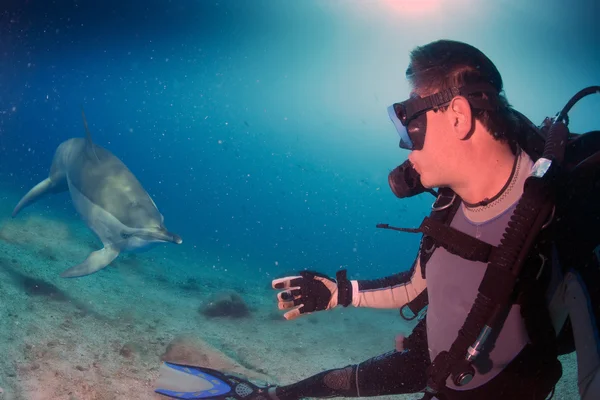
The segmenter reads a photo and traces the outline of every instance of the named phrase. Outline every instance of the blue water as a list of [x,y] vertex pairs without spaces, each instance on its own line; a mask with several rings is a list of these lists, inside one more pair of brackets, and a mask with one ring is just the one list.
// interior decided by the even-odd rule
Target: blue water
[[[127,164],[158,204],[169,228],[184,237],[184,245],[222,259],[250,260],[251,269],[262,264],[264,272],[312,267],[331,273],[341,266],[364,276],[381,276],[409,268],[418,241],[415,235],[376,230],[378,221],[415,227],[433,200],[429,194],[399,202],[387,188],[387,173],[406,158],[406,152],[397,148],[396,137],[384,107],[408,96],[403,74],[411,47],[442,37],[467,41],[485,51],[502,72],[509,101],[536,123],[555,114],[577,90],[600,81],[599,31],[591,9],[599,11],[596,2],[539,1],[521,5],[516,0],[484,5],[441,4],[428,15],[405,16],[387,2],[374,3],[321,1],[261,1],[102,2],[34,1],[10,5],[2,15],[2,56],[0,67],[0,113],[1,179],[25,190],[46,176],[55,147],[63,140],[84,134],[79,110],[84,107],[95,142],[111,150]],[[599,128],[598,98],[588,98],[573,109],[571,129],[577,132]],[[67,195],[45,201],[56,204],[70,201]]]
[[[415,235],[376,230],[379,221],[414,227],[426,213],[433,197],[398,201],[387,188],[387,173],[406,158],[406,152],[398,148],[395,134],[384,107],[408,96],[403,74],[411,47],[442,37],[466,41],[481,48],[495,62],[503,75],[508,99],[535,123],[555,114],[576,91],[600,80],[599,31],[587,6],[598,10],[596,3],[534,2],[525,6],[513,1],[453,9],[443,4],[429,15],[436,25],[427,23],[427,15],[417,15],[412,21],[384,2],[374,3],[318,1],[259,1],[102,2],[33,1],[7,8],[2,18],[0,153],[2,179],[16,185],[32,186],[46,176],[55,147],[66,138],[83,135],[80,107],[85,109],[94,141],[110,150],[126,163],[159,205],[169,228],[183,236],[185,245],[223,259],[249,260],[267,271],[312,267],[331,273],[341,266],[364,276],[381,276],[409,268],[419,239]],[[572,111],[572,131],[598,129],[598,98],[583,101]],[[48,201],[70,201],[67,196]]]

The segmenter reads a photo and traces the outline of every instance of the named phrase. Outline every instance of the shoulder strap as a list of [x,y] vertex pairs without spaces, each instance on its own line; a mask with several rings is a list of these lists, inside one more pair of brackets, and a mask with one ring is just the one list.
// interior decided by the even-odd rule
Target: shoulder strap
[[468,260],[475,261],[488,262],[492,249],[496,247],[489,244],[451,227],[444,223],[438,221],[427,216],[423,221],[419,229],[427,236],[432,238],[437,246],[443,247],[451,253]]
[[420,243],[419,254],[419,259],[423,276],[425,279],[426,264],[436,247],[443,247],[451,253],[472,261],[488,262],[490,254],[494,246],[480,240],[453,228],[450,225],[460,205],[458,198],[452,190],[443,187],[440,191],[435,203],[429,216],[424,218],[419,228],[401,228],[389,226],[388,224],[378,224],[376,227],[414,233],[422,233],[423,237]]
[[[434,221],[445,226],[449,226],[460,204],[456,195],[450,188],[440,188],[438,196],[432,206],[432,210],[430,214],[426,219]],[[423,221],[418,231],[424,234],[420,243],[418,255],[423,279],[426,279],[426,265],[434,251],[438,246],[435,235],[439,238],[439,232],[434,232],[435,236],[425,233],[421,228],[423,227]],[[433,233],[434,229],[429,229]]]

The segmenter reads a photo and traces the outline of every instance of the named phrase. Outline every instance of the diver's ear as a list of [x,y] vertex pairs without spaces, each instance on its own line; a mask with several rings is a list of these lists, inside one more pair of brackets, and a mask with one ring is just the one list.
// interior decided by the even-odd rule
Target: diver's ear
[[470,104],[466,98],[462,96],[456,96],[451,102],[446,113],[453,131],[456,137],[461,140],[467,139],[470,135],[472,128],[472,116]]

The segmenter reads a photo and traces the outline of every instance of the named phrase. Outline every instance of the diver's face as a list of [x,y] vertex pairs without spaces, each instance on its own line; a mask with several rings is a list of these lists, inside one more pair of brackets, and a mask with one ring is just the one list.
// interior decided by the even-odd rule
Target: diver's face
[[420,175],[420,180],[424,187],[430,188],[449,186],[454,168],[453,157],[457,154],[456,143],[453,143],[452,127],[448,113],[440,110],[436,111],[431,110],[426,113],[427,125],[423,148],[420,150],[413,150],[408,157],[416,170]]

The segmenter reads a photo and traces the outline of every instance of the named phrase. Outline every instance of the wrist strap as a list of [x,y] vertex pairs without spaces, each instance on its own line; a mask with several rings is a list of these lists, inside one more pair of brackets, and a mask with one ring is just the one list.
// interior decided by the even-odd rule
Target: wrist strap
[[347,270],[343,269],[336,272],[336,278],[338,290],[338,304],[346,307],[352,303],[352,286],[351,282],[347,278]]

